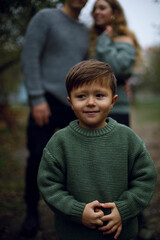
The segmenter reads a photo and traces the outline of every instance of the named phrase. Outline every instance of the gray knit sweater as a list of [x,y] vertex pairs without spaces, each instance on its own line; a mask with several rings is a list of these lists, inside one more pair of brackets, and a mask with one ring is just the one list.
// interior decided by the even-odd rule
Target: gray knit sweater
[[59,9],[43,9],[36,14],[32,19],[28,27],[26,35],[25,40],[24,46],[22,54],[22,68],[24,75],[25,82],[29,96],[29,98],[31,105],[35,105],[45,101],[45,92],[49,92],[58,99],[65,104],[69,104],[66,99],[67,95],[65,87],[65,81],[66,75],[70,68],[78,62],[84,60],[87,54],[88,48],[88,31],[84,25],[73,19],[64,13]]
[[142,140],[129,128],[123,125],[119,124],[114,120],[109,117],[107,126],[101,129],[95,130],[89,130],[81,128],[76,121],[71,122],[69,126],[55,133],[48,143],[44,151],[39,170],[38,177],[39,188],[45,201],[55,213],[55,225],[58,234],[62,240],[102,240],[113,239],[113,235],[103,236],[101,232],[97,230],[92,230],[83,226],[81,222],[82,214],[86,203],[96,200],[103,202],[115,202],[119,210],[123,223],[123,229],[119,239],[129,239],[135,236],[137,232],[137,216],[148,204],[153,194],[156,180],[156,171],[153,162],[148,153]]
[[95,57],[98,60],[106,62],[112,67],[114,72],[117,79],[117,90],[118,98],[116,103],[111,111],[111,113],[126,114],[128,114],[130,110],[130,103],[128,97],[125,92],[124,89],[124,84],[127,79],[131,76],[136,56],[136,50],[134,46],[130,44],[122,42],[115,42],[106,34],[101,34],[97,40],[96,48]]

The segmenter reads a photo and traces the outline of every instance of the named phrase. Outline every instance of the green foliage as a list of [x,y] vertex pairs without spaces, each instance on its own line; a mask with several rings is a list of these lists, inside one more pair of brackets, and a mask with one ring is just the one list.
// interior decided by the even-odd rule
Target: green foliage
[[10,118],[14,118],[14,122],[16,123],[16,128],[14,134],[10,131],[2,118],[0,118],[0,176],[0,215],[7,214],[12,212],[13,214],[24,211],[23,195],[24,193],[24,171],[25,157],[26,159],[24,147],[26,143],[26,128],[29,111],[29,107],[21,106],[15,106],[9,109],[11,110],[14,116],[10,115]]
[[13,47],[21,47],[22,41],[22,39],[25,33],[26,29],[27,26],[30,20],[36,12],[43,8],[53,8],[55,7],[63,1],[44,0],[46,1],[36,0],[6,0],[1,0],[1,4],[0,13],[1,17],[0,22],[0,42],[1,46]]
[[0,75],[0,81],[1,85],[0,90],[0,103],[4,104],[7,102],[7,98],[10,93],[17,90],[20,80],[20,66],[19,59],[20,51],[15,49],[12,50],[8,49],[1,48],[0,51],[0,55],[4,57],[0,59],[0,66],[1,70]]
[[145,76],[147,85],[148,85],[148,88],[151,89],[152,92],[156,93],[160,93],[160,69],[159,65],[160,61],[160,47],[155,47],[151,49],[150,50],[148,56],[148,64],[146,74]]
[[157,47],[153,47],[147,50],[145,56],[145,65],[142,67],[144,68],[142,74],[138,74],[138,76],[140,80],[140,84],[136,86],[137,90],[149,92],[152,94],[158,95],[160,92],[160,69],[159,65],[160,61],[160,48],[158,45]]
[[63,3],[63,0],[47,0],[43,1],[39,0],[1,0],[0,15],[1,16],[0,21],[0,53],[1,57],[0,62],[0,85],[1,83],[0,92],[0,103],[4,103],[7,102],[7,98],[10,93],[11,92],[16,90],[19,84],[20,80],[20,55],[23,43],[23,41],[27,26],[30,20],[40,9],[47,8],[54,8]]
[[135,111],[136,113],[137,122],[140,124],[147,123],[159,123],[160,121],[160,107],[159,109],[160,102],[160,98],[153,98],[153,97],[149,99],[148,100],[143,98],[143,99],[136,100],[132,105],[132,111]]

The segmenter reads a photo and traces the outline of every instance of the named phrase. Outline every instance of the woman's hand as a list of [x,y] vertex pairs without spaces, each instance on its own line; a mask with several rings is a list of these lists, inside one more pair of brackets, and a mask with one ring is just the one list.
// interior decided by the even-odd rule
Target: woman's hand
[[109,25],[107,25],[104,31],[104,33],[108,34],[110,38],[111,36],[112,38],[113,32],[113,30],[111,26]]

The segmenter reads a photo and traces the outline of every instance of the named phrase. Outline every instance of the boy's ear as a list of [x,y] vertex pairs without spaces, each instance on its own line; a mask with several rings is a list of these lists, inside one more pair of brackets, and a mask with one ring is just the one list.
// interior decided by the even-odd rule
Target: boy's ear
[[71,104],[71,100],[69,96],[68,95],[67,99],[70,104]]
[[72,109],[72,104],[71,99],[68,95],[67,99]]
[[114,95],[112,99],[111,108],[112,109],[117,100],[118,96],[119,95]]

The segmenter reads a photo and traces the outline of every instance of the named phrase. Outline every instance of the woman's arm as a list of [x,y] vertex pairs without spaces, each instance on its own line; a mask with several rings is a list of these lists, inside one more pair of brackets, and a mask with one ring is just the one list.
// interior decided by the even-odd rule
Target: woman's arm
[[118,38],[114,41],[110,38],[108,34],[104,33],[102,34],[101,34],[97,40],[96,49],[96,59],[106,62],[112,67],[115,74],[117,78],[122,77],[120,78],[124,78],[125,81],[130,73],[131,74],[133,66],[134,66],[136,55],[136,51],[135,47],[131,44],[131,40],[128,39],[130,38],[120,37]]

